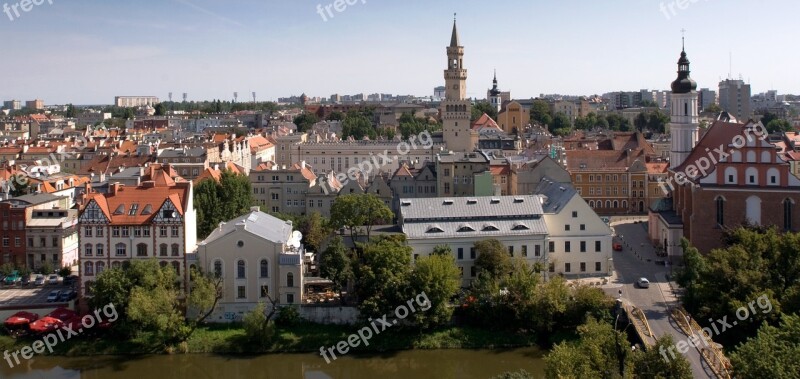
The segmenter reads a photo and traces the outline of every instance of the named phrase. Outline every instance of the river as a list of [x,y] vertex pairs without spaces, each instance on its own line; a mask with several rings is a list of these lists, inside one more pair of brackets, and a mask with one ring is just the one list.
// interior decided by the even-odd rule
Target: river
[[89,357],[37,357],[10,369],[7,361],[0,362],[0,379],[159,379],[164,378],[219,379],[257,378],[316,379],[402,379],[487,379],[506,371],[516,371],[524,369],[538,378],[544,376],[544,365],[541,352],[534,348],[503,350],[417,350],[385,353],[381,355],[348,355],[328,364],[317,354],[278,354],[249,357],[210,355],[173,355],[113,357],[109,356]]

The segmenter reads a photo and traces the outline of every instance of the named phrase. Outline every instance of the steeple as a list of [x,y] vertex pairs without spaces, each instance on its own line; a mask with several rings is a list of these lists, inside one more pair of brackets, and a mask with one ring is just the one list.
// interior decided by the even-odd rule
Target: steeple
[[456,15],[454,12],[454,21],[452,33],[451,38],[450,47],[456,47],[460,46],[459,36],[458,35],[456,21]]
[[498,88],[498,83],[496,73],[496,68],[494,71],[493,87],[490,91],[490,95],[493,96],[499,96],[500,92],[500,91]]
[[685,41],[682,37],[682,51],[678,63],[678,77],[671,85],[672,93],[687,93],[696,91],[697,84],[694,80],[690,78],[690,62],[685,51]]

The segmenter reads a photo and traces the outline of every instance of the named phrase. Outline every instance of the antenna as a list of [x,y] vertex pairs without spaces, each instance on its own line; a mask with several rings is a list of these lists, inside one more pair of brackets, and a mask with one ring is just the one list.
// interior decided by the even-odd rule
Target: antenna
[[237,102],[238,98],[238,92],[233,92],[234,102],[235,103]]
[[187,100],[188,94],[185,92],[182,94],[183,102],[186,102]]
[[686,29],[684,28],[681,29],[682,37],[682,51],[685,51],[685,35]]
[[252,92],[253,102],[256,103],[256,92]]

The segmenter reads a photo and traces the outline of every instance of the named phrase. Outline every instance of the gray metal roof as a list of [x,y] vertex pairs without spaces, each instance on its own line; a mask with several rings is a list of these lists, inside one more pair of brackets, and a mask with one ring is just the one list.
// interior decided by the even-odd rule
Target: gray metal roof
[[216,228],[202,243],[210,243],[236,230],[237,226],[243,223],[245,231],[258,236],[275,243],[285,244],[289,239],[293,229],[291,225],[286,222],[268,214],[258,211],[252,211],[252,212],[231,220]]
[[521,195],[519,196],[501,196],[467,197],[448,198],[444,197],[430,198],[412,198],[400,200],[400,208],[402,219],[406,222],[417,220],[435,220],[470,219],[513,219],[533,217],[535,215],[539,216],[543,214],[541,197],[536,195]]
[[542,206],[544,213],[559,213],[566,205],[577,193],[577,192],[573,186],[565,183],[559,183],[548,177],[544,177],[533,193],[545,196],[545,200]]
[[420,222],[405,223],[403,226],[403,231],[409,239],[444,238],[466,238],[471,237],[488,238],[505,236],[547,234],[547,228],[543,218],[535,219],[533,217],[526,219],[513,220],[471,221],[454,221]]

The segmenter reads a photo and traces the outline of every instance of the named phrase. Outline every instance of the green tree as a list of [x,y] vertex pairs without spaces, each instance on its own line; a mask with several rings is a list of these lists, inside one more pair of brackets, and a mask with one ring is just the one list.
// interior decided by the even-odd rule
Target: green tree
[[364,113],[360,112],[350,111],[346,116],[342,123],[342,139],[352,137],[357,140],[362,140],[365,136],[372,140],[377,139],[377,133],[371,120]]
[[341,237],[336,235],[322,255],[320,261],[320,273],[322,277],[330,279],[334,285],[334,289],[340,294],[340,298],[344,303],[344,297],[342,296],[342,290],[353,277],[353,272],[350,258],[347,253],[347,249],[345,246]]
[[409,280],[411,272],[411,259],[412,249],[406,245],[402,239],[383,236],[378,238],[372,243],[364,245],[362,257],[355,270],[360,313],[363,318],[379,316],[391,312],[400,304],[405,304],[411,295],[409,289]]
[[225,169],[222,173],[219,183],[211,179],[205,180],[198,184],[195,190],[193,199],[197,212],[198,238],[205,238],[217,227],[220,222],[231,220],[249,212],[251,207],[255,202],[252,192],[252,187],[248,177]]
[[310,130],[313,125],[320,121],[315,114],[307,112],[303,112],[303,113],[294,118],[293,122],[297,127],[297,131],[301,133]]
[[162,116],[166,115],[166,107],[164,103],[159,103],[154,106],[155,112],[154,116]]
[[533,101],[530,112],[530,120],[538,122],[543,125],[549,125],[553,122],[553,118],[548,101],[537,99]]
[[676,351],[676,349],[671,335],[667,334],[657,340],[655,345],[645,350],[639,349],[629,355],[630,359],[626,364],[628,368],[628,377],[643,378],[660,378],[691,379],[693,376],[690,364],[682,354],[676,354],[674,360],[670,355],[666,355],[671,359],[666,359],[662,352],[671,351]]
[[606,115],[606,119],[609,126],[612,130],[619,131],[627,132],[632,130],[630,123],[627,119],[615,113],[611,113]]
[[486,273],[492,278],[498,279],[508,274],[511,269],[511,260],[508,252],[505,246],[499,241],[495,239],[487,239],[473,243],[477,256],[474,264],[478,273]]
[[794,130],[791,124],[787,120],[783,119],[775,119],[764,125],[769,133],[774,133],[778,132],[778,133],[790,131]]
[[320,215],[320,213],[316,211],[302,218],[300,222],[298,223],[299,229],[303,235],[303,242],[309,249],[318,252],[320,249],[323,241],[327,238],[330,233],[330,230],[326,220]]
[[600,322],[590,318],[587,323],[577,328],[580,339],[576,342],[564,342],[556,345],[545,358],[546,370],[545,368],[546,378],[617,378],[622,377],[624,373],[620,363],[625,361],[629,349],[618,349],[618,342],[627,340],[623,334],[614,330],[610,324]]
[[634,125],[638,131],[643,131],[647,125],[648,124],[648,120],[647,113],[643,112],[640,112],[636,117],[634,121]]
[[54,268],[53,264],[51,262],[46,260],[42,262],[40,266],[39,271],[41,274],[46,275],[53,274],[55,269]]
[[337,111],[333,111],[326,119],[326,120],[333,121],[340,121],[344,120],[345,115],[341,112]]
[[489,103],[484,101],[485,102],[478,102],[472,106],[471,111],[471,121],[475,121],[479,118],[485,113],[494,120],[497,120],[498,111],[494,106]]
[[192,334],[199,324],[203,323],[213,312],[216,306],[223,296],[223,279],[212,274],[208,273],[204,273],[194,269],[190,271],[191,285],[191,290],[186,302],[187,314],[194,315],[191,318],[187,317],[190,328],[185,338]]
[[74,118],[77,116],[76,111],[76,109],[72,103],[68,104],[66,109],[65,116],[67,118]]
[[357,242],[362,227],[364,228],[366,237],[369,241],[373,226],[379,223],[388,223],[393,219],[394,215],[390,208],[379,198],[372,194],[349,194],[337,197],[331,208],[331,214],[330,223],[334,229],[347,228],[350,233],[353,244]]
[[557,112],[553,118],[552,125],[551,123],[550,128],[551,132],[561,129],[566,129],[568,130],[572,128],[572,122],[568,116],[562,112]]
[[412,271],[410,281],[413,293],[418,296],[424,293],[430,303],[430,308],[423,311],[418,311],[413,314],[415,323],[422,328],[430,328],[447,324],[452,319],[453,308],[449,306],[449,299],[453,297],[460,287],[461,279],[460,271],[452,255],[437,255],[418,258]]
[[653,132],[660,133],[664,133],[666,130],[666,126],[670,120],[669,116],[668,116],[659,110],[653,110],[648,116],[647,128]]
[[759,329],[756,336],[737,346],[735,352],[730,355],[735,377],[740,378],[800,378],[800,332],[800,315],[785,315],[778,328],[767,324],[762,325]]
[[432,255],[448,255],[452,256],[453,253],[451,248],[449,245],[443,244],[444,245],[439,245],[435,246],[431,254]]
[[494,377],[491,379],[534,379],[533,375],[524,370],[518,370],[520,371],[510,372],[506,372],[500,375]]
[[272,318],[277,308],[273,301],[271,310],[268,314],[266,304],[260,301],[255,307],[246,313],[243,318],[243,326],[249,342],[262,349],[268,347],[273,343],[276,332],[275,324]]
[[715,103],[711,103],[705,108],[705,112],[715,113],[719,113],[723,111],[722,110],[719,105]]

